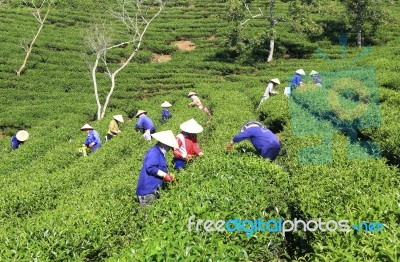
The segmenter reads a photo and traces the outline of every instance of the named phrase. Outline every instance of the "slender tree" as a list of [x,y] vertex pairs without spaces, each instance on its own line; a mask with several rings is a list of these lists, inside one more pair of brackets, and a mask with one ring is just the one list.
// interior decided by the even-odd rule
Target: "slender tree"
[[[104,26],[94,26],[90,32],[85,38],[85,42],[95,57],[94,63],[89,64],[94,87],[94,91],[97,107],[97,119],[101,119],[105,116],[106,110],[116,85],[115,78],[130,62],[135,57],[141,46],[143,38],[150,25],[163,10],[168,0],[153,0],[149,1],[143,0],[125,0],[119,2],[119,10],[112,12],[113,16],[125,25],[128,31],[129,35],[128,39],[113,45],[110,30]],[[127,59],[123,59],[116,69],[112,70],[106,56],[110,50],[117,48],[125,48],[126,46],[131,48],[130,54]],[[100,62],[104,69],[105,73],[110,79],[111,85],[102,105],[98,89],[98,82],[97,80]]]
[[[50,0],[42,0],[39,5],[33,0],[30,1],[24,0],[25,5],[29,7],[32,14],[36,19],[40,25],[35,35],[31,41],[27,46],[24,46],[25,52],[26,50],[26,55],[24,60],[21,66],[17,72],[15,73],[19,76],[20,76],[25,67],[30,56],[33,48],[33,46],[38,37],[42,30],[45,22],[50,10],[51,4],[52,4]],[[42,11],[44,8],[45,12],[44,16],[42,16]]]

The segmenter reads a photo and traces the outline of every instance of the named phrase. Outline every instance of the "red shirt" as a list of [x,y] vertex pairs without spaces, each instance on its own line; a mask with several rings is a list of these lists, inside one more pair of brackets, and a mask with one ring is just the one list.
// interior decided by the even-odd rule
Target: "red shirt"
[[[192,155],[196,155],[198,156],[201,152],[200,148],[199,147],[198,142],[196,137],[185,137],[181,132],[177,137],[177,141],[179,148],[174,150],[173,154],[175,158],[185,159],[187,155],[188,154]],[[181,138],[184,138],[184,143],[183,143]]]

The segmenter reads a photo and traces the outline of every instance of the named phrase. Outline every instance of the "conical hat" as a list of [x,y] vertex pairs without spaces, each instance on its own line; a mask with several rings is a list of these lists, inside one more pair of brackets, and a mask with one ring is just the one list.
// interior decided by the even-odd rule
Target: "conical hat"
[[273,78],[275,79],[271,79],[270,81],[276,83],[276,84],[280,84],[280,82],[278,78]]
[[187,96],[189,97],[193,95],[198,95],[194,92],[189,92]]
[[310,75],[314,75],[318,74],[318,72],[314,70],[313,69],[310,73]]
[[171,130],[167,130],[167,131],[158,132],[150,135],[158,141],[173,148],[179,148],[178,144],[172,131]]
[[142,110],[138,110],[137,115],[136,113],[135,117],[139,117],[141,114],[146,113],[148,113],[146,111]]
[[93,127],[88,124],[86,124],[80,128],[82,129],[80,130],[86,130],[91,129],[92,131]]
[[172,105],[167,101],[166,101],[162,103],[161,106],[162,107],[171,107]]
[[21,130],[17,132],[16,135],[17,140],[22,142],[26,141],[29,137],[29,133],[25,130]]
[[246,122],[243,126],[242,124],[241,131],[242,132],[251,126],[257,126],[263,128],[265,127],[261,122],[253,120]]
[[203,127],[196,122],[196,120],[192,119],[189,120],[181,124],[180,127],[182,131],[193,134],[201,133],[203,131]]
[[299,69],[295,71],[297,74],[301,75],[305,75],[305,71],[303,69]]
[[123,123],[124,122],[123,117],[122,115],[114,115],[113,118],[117,121]]

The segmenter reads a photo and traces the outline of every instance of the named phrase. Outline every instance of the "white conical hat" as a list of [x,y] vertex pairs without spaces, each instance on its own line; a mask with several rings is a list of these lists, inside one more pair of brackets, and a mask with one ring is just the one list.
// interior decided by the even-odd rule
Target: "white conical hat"
[[201,133],[203,131],[203,127],[196,122],[196,120],[192,119],[189,120],[185,122],[180,125],[181,130],[185,132],[194,134]]
[[162,103],[161,106],[162,107],[171,107],[172,105],[167,101],[166,101]]
[[22,142],[26,141],[29,137],[29,133],[25,130],[21,130],[17,132],[16,135],[17,140]]
[[124,122],[123,117],[122,115],[114,115],[113,118],[117,121],[123,123]]
[[193,95],[197,95],[196,94],[195,92],[189,92],[187,96],[189,97]]
[[134,116],[137,117],[142,114],[144,113],[148,113],[146,111],[142,110],[138,110],[137,114]]
[[314,70],[312,70],[309,75],[314,75],[318,74],[318,72]]
[[173,148],[179,148],[178,144],[172,131],[170,130],[166,130],[168,131],[163,131],[152,134],[151,135],[153,138],[160,142]]
[[94,129],[93,127],[88,124],[86,124],[80,128],[82,129],[80,130]]
[[276,84],[280,84],[280,82],[278,78],[273,78],[275,79],[271,79],[270,81],[276,83]]
[[295,71],[297,74],[301,75],[305,75],[305,71],[303,69],[299,69]]

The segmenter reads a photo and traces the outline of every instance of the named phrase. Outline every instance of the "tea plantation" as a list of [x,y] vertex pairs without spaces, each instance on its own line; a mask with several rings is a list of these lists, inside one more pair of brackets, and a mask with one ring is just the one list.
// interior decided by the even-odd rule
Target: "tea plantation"
[[[42,31],[35,43],[26,67],[20,77],[15,74],[26,56],[20,44],[31,41],[39,25],[22,1],[11,0],[0,3],[0,261],[344,261],[400,261],[400,193],[399,189],[400,131],[400,31],[398,27],[400,12],[400,1],[389,1],[383,7],[394,19],[378,28],[376,35],[365,39],[365,44],[371,44],[371,49],[356,49],[354,37],[350,35],[344,58],[337,37],[343,33],[342,19],[332,14],[314,15],[318,22],[324,23],[325,33],[311,37],[293,32],[287,18],[277,24],[276,52],[273,62],[267,63],[268,41],[254,52],[249,49],[238,57],[231,57],[225,45],[231,26],[223,17],[230,1],[192,0],[172,0],[148,28],[137,56],[116,78],[116,86],[104,119],[96,120],[96,104],[87,60],[93,59],[84,40],[90,26],[104,22],[113,29],[118,43],[122,38],[124,26],[108,12],[116,6],[110,1],[87,1],[71,0],[59,1],[52,6]],[[165,186],[157,202],[146,209],[140,208],[134,192],[145,152],[156,142],[148,144],[133,128],[137,120],[133,117],[139,109],[146,110],[160,131],[170,129],[177,135],[180,123],[195,118],[204,128],[198,139],[205,156],[194,160],[184,171],[176,174],[169,165],[178,182]],[[381,232],[350,228],[347,232],[302,231],[279,233],[255,231],[247,237],[245,232],[206,232],[202,227],[196,232],[194,225],[189,231],[188,220],[192,216],[197,220],[263,219],[304,220],[349,220],[351,224],[378,222],[382,224]],[[356,78],[367,86],[355,93],[360,98],[350,109],[358,108],[357,103],[367,103],[369,110],[362,108],[356,124],[339,114],[347,97],[329,100],[330,90],[335,85],[328,81],[324,87],[315,89],[308,74],[302,80],[307,83],[288,98],[283,95],[284,86],[289,86],[295,70],[301,68],[306,71],[317,70],[327,79]],[[231,152],[224,148],[247,120],[260,120],[281,138],[282,150],[276,162],[267,161],[257,155],[249,142],[238,143]],[[103,145],[96,153],[83,158],[77,150],[85,139],[85,133],[80,131],[82,124],[89,123],[100,133],[103,141],[113,114],[122,114],[125,120],[119,136]],[[248,39],[263,35],[270,22],[263,18],[251,20],[246,26],[245,34]],[[191,91],[195,91],[214,116],[209,124],[203,111],[186,107],[190,100],[185,95]],[[271,97],[256,109],[270,78],[279,78],[283,83],[276,88],[281,93]],[[10,138],[20,129],[27,129],[30,139],[15,152],[10,149]],[[129,53],[129,46],[110,53],[108,60],[116,69]],[[160,104],[168,100],[172,105],[172,119],[162,126]],[[103,98],[111,85],[99,67],[99,93]],[[276,1],[275,13],[287,17],[288,1]],[[192,41],[190,50],[182,50],[173,44],[177,41]],[[251,4],[265,8],[265,1],[257,0]],[[330,59],[319,56],[316,50],[322,50]],[[154,57],[168,58],[164,63]],[[168,163],[173,159],[169,152]]]

